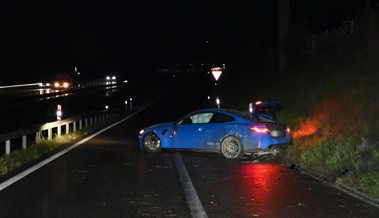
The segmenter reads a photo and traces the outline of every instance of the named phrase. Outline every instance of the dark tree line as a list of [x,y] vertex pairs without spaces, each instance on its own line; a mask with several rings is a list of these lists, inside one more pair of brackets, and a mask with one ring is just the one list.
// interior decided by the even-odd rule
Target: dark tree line
[[316,34],[312,34],[307,23],[300,23],[292,24],[291,29],[290,36],[287,40],[287,49],[286,49],[289,59],[292,64],[296,64],[300,61],[305,61],[316,62],[321,61],[325,62],[370,55],[379,55],[379,10],[368,7],[365,9],[359,9],[355,18],[347,21],[339,28],[329,29],[322,33]]

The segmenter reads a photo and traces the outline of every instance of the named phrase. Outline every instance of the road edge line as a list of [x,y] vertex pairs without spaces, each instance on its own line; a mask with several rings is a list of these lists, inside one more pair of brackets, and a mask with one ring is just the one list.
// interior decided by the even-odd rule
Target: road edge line
[[176,166],[182,187],[183,187],[185,196],[188,204],[191,215],[194,218],[206,218],[208,217],[203,207],[191,180],[186,169],[179,152],[176,152],[175,156],[175,160]]
[[139,113],[152,105],[162,98],[158,98],[148,105],[131,114],[124,118],[88,136],[65,149],[47,158],[36,164],[25,170],[6,180],[1,183],[0,184],[0,192],[6,188],[10,186],[20,180],[37,170],[48,164],[58,158],[67,153],[73,149],[79,146],[100,134],[117,125],[125,121]]
[[358,190],[343,184],[339,185],[329,181],[327,177],[316,174],[304,169],[300,168],[299,169],[300,173],[307,175],[320,182],[322,182],[327,185],[341,191],[362,201],[372,206],[379,208],[379,202],[377,199],[373,198],[366,194]]

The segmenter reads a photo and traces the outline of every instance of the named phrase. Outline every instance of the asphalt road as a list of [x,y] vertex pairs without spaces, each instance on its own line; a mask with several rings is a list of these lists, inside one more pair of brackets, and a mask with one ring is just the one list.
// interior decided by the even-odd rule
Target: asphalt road
[[202,93],[198,91],[183,95],[179,93],[172,95],[143,110],[121,123],[105,131],[0,191],[0,217],[36,217],[40,218],[69,217],[226,217],[343,217],[379,217],[379,208],[367,204],[353,197],[280,164],[272,160],[264,160],[257,162],[249,159],[235,160],[228,160],[216,154],[207,154],[187,152],[166,151],[154,154],[146,153],[138,149],[137,136],[139,129],[158,122],[171,121],[204,104],[201,99]]

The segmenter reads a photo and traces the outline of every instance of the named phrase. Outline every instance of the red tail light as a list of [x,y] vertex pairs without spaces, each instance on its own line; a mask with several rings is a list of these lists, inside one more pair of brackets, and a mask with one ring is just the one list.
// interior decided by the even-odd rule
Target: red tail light
[[267,133],[269,130],[267,128],[263,127],[251,127],[250,130],[251,130],[258,133]]

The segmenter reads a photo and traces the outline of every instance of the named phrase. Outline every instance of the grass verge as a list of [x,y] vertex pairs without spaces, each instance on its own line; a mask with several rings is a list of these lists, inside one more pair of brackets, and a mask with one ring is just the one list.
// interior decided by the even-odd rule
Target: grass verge
[[378,90],[379,80],[377,61],[362,57],[357,59],[331,63],[327,65],[306,65],[288,70],[279,74],[271,74],[267,72],[244,74],[249,76],[233,83],[225,84],[225,90],[221,95],[224,100],[224,107],[228,107],[247,110],[249,102],[265,99],[279,101],[284,103],[284,110],[277,114],[281,122],[289,124],[293,137],[293,142],[280,157],[284,162],[290,164],[294,163],[307,170],[327,176],[335,181],[362,190],[379,200],[379,130],[379,94]]
[[89,133],[85,130],[76,132],[64,135],[58,137],[54,137],[53,140],[49,140],[43,139],[38,143],[34,143],[29,146],[26,150],[18,150],[14,151],[8,156],[4,156],[0,157],[0,175],[3,175],[21,166],[50,152],[60,147],[65,144],[69,143],[82,136],[83,136]]
[[33,143],[25,150],[18,150],[14,151],[8,156],[0,156],[0,176],[5,174],[23,165],[44,155],[72,142],[77,139],[84,136],[88,135],[93,132],[111,123],[116,120],[112,119],[103,123],[98,123],[95,125],[86,127],[82,130],[59,136],[55,136],[52,140],[43,139],[38,143]]

